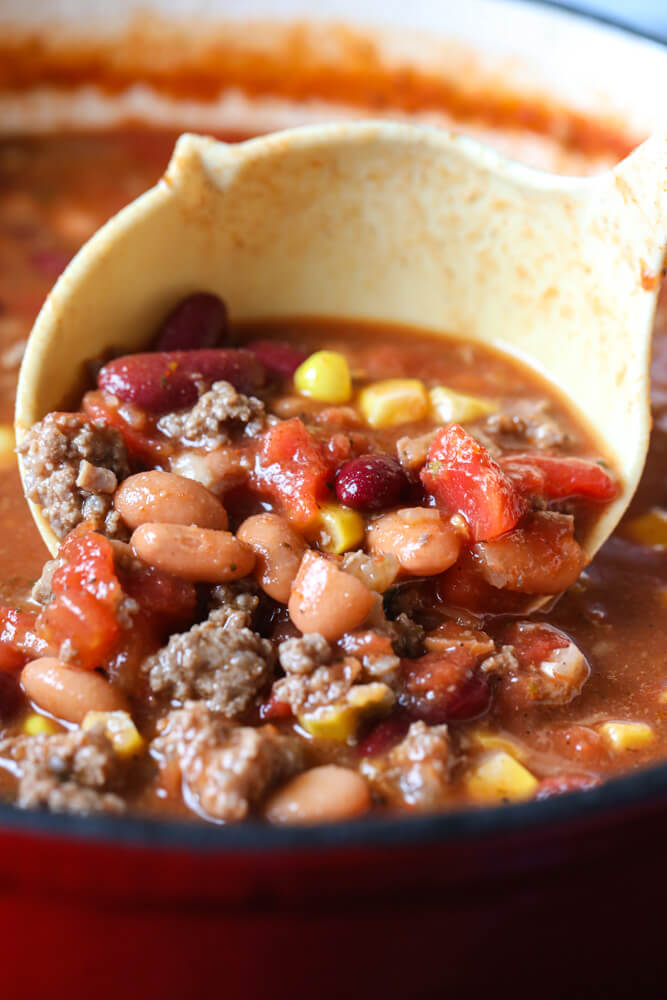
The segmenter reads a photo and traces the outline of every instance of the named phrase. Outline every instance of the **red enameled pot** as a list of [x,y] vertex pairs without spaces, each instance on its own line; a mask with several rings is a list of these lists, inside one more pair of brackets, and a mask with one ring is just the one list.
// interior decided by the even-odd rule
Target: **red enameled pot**
[[[329,827],[278,829],[253,824],[224,827],[108,817],[82,818],[31,813],[0,805],[0,996],[13,1000],[74,996],[89,1000],[135,1000],[182,998],[399,998],[487,996],[624,996],[644,988],[659,996],[666,964],[663,923],[667,884],[667,765],[608,782],[604,787],[534,803],[430,817],[377,818]],[[559,66],[554,50],[569,52],[567,73],[553,75],[561,87],[584,72],[624,84],[611,89],[628,97],[638,135],[654,115],[656,87],[644,87],[644,102],[637,102],[643,67],[667,61],[638,42],[600,27],[600,48],[595,48],[596,27],[534,4],[493,4],[486,0],[440,6],[421,0],[395,10],[375,0],[358,12],[356,0],[326,0],[321,9],[330,17],[402,20],[478,40],[481,48],[519,49],[532,54],[532,68]],[[300,16],[312,12],[309,3],[264,4],[247,1],[241,13],[260,8]],[[47,4],[8,1],[9,14],[38,23]],[[620,73],[615,54],[623,50],[625,73]],[[499,18],[511,22],[512,31],[501,32]],[[164,1],[164,10],[190,5]]]

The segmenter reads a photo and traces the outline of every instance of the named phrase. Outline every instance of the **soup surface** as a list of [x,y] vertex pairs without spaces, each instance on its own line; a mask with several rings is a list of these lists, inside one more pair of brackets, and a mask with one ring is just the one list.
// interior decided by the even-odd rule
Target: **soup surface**
[[0,148],[0,378],[3,382],[2,552],[0,662],[0,793],[17,804],[70,811],[141,809],[227,822],[259,814],[273,823],[345,818],[375,809],[420,811],[549,795],[586,786],[665,756],[667,685],[663,623],[667,597],[665,491],[667,340],[662,310],[654,350],[654,428],[649,463],[630,513],[592,564],[584,568],[579,541],[617,487],[591,437],[548,387],[514,363],[470,345],[386,326],[318,320],[233,325],[214,296],[195,295],[164,320],[149,355],[100,360],[78,414],[53,414],[34,430],[24,448],[29,490],[64,546],[51,563],[30,518],[18,478],[10,429],[16,372],[29,328],[49,288],[76,249],[107,217],[157,180],[176,136],[145,131],[4,141]]

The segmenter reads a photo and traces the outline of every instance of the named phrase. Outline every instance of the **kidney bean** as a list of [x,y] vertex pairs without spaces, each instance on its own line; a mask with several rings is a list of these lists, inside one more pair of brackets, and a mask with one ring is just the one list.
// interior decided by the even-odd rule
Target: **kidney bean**
[[102,390],[152,413],[159,413],[186,408],[194,404],[199,396],[198,382],[210,383],[220,380],[229,381],[240,393],[253,394],[265,383],[265,371],[253,354],[246,350],[228,349],[205,349],[201,350],[142,353],[124,356],[110,362],[101,369],[98,376],[98,386]]
[[212,293],[200,292],[191,295],[182,300],[165,319],[156,338],[155,351],[189,350],[215,347],[225,341],[227,332],[227,309],[222,299]]
[[371,804],[370,792],[365,781],[355,770],[334,765],[326,765],[313,768],[296,776],[271,796],[265,808],[265,815],[272,822],[278,824],[293,824],[338,821],[355,817],[367,811]]
[[5,722],[10,721],[13,716],[16,715],[20,707],[22,699],[20,690],[15,676],[0,670],[0,722]]
[[146,522],[192,525],[210,529],[225,530],[228,525],[227,513],[217,497],[198,482],[173,473],[153,470],[136,474],[125,479],[115,493],[114,506],[130,529],[134,529]]
[[574,774],[562,774],[543,779],[539,785],[535,797],[539,801],[546,799],[554,795],[559,795],[569,792],[587,790],[596,787],[600,784],[600,778],[592,775]]
[[361,511],[377,511],[397,505],[408,491],[409,484],[406,476],[397,460],[387,455],[363,455],[349,461],[338,470],[335,481],[335,488],[338,499],[345,505]]
[[28,663],[21,672],[21,683],[27,697],[43,710],[65,722],[80,723],[89,711],[105,711],[128,710],[127,702],[120,692],[98,673],[78,668],[52,657],[44,657]]
[[134,531],[130,543],[135,554],[139,559],[164,571],[188,580],[212,583],[221,583],[242,578],[252,571],[255,561],[255,554],[250,549],[228,532],[174,524],[144,523]]
[[368,615],[376,599],[374,594],[357,578],[339,569],[335,563],[308,550],[303,558],[289,598],[288,608],[291,620],[302,633],[320,632],[328,641],[336,641],[345,633],[357,627]]
[[456,721],[466,721],[483,715],[489,709],[491,696],[489,682],[485,676],[476,672],[473,668],[478,659],[464,646],[456,646],[444,653],[428,653],[418,659],[404,659],[401,665],[402,691],[398,699],[412,717],[433,724]]
[[244,521],[237,531],[237,538],[249,547],[256,555],[254,574],[262,589],[271,597],[285,605],[288,601],[292,584],[297,574],[306,546],[304,540],[292,527],[287,519],[275,514],[266,513],[251,516]]
[[285,342],[259,339],[245,345],[246,349],[252,352],[258,360],[271,375],[283,378],[291,377],[295,371],[306,358],[307,353]]
[[384,719],[375,725],[358,745],[356,749],[357,757],[370,757],[379,756],[387,753],[402,741],[406,735],[411,723],[410,717],[407,713],[399,712],[388,719]]

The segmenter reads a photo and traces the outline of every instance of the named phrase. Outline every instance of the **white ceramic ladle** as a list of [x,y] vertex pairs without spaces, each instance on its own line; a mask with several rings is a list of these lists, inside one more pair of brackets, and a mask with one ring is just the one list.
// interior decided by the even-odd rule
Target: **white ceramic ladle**
[[[400,124],[370,123],[301,128],[233,145],[189,134],[180,137],[166,173],[156,186],[115,216],[78,253],[50,293],[31,333],[20,376],[16,412],[17,439],[48,412],[74,402],[84,363],[113,349],[126,353],[143,349],[168,310],[191,291],[208,290],[224,296],[234,319],[314,315],[394,321],[491,345],[523,360],[555,384],[596,431],[602,448],[621,477],[622,491],[584,541],[591,557],[617,524],[637,485],[645,459],[649,428],[649,367],[652,321],[664,262],[667,231],[667,135],[654,136],[611,172],[591,179],[569,178],[542,173],[508,160],[474,141],[434,129]],[[58,543],[39,509],[31,504],[38,528],[53,553]]]

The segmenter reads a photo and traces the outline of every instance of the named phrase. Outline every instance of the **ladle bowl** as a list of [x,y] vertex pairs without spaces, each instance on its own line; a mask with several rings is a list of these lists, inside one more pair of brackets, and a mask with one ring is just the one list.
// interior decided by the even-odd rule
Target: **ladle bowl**
[[[87,362],[104,355],[143,350],[166,313],[189,292],[207,290],[223,296],[234,319],[307,316],[362,318],[408,324],[444,337],[452,334],[499,349],[525,362],[556,386],[596,434],[600,449],[620,477],[622,490],[582,541],[590,558],[617,524],[639,481],[648,445],[650,339],[667,235],[667,135],[654,136],[612,171],[593,178],[570,178],[542,173],[506,159],[474,141],[433,128],[372,122],[295,129],[233,145],[186,133],[179,139],[166,173],[156,186],[112,218],[72,260],[45,302],[30,336],[20,375],[16,409],[17,441],[49,411],[76,404]],[[30,507],[48,548],[54,553],[59,544],[38,506]]]

